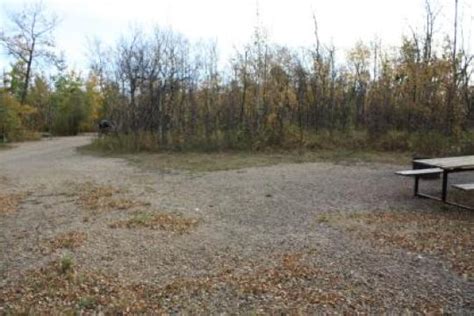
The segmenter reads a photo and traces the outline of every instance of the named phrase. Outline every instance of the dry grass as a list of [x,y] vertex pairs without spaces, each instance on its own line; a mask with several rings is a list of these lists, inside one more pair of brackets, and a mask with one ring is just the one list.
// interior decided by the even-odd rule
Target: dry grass
[[233,170],[252,167],[260,167],[281,164],[306,163],[317,162],[332,162],[342,164],[371,163],[406,164],[410,162],[410,154],[406,153],[338,149],[326,150],[322,149],[313,151],[311,150],[271,150],[259,152],[240,151],[194,152],[190,151],[180,152],[167,152],[151,153],[139,152],[127,153],[127,151],[104,151],[93,144],[79,148],[83,154],[102,155],[124,158],[128,160],[133,164],[148,170],[158,170],[162,171],[177,170],[182,170],[194,172],[207,172],[227,170]]
[[87,183],[78,186],[75,190],[76,192],[80,192],[77,202],[82,208],[95,212],[115,210],[127,210],[132,208],[146,205],[145,203],[123,198],[117,197],[117,195],[123,193],[120,189],[115,188],[111,186],[101,186],[91,183]]
[[259,167],[283,164],[320,162],[328,161],[341,164],[348,164],[374,162],[398,164],[408,162],[408,155],[397,153],[386,153],[340,150],[321,150],[316,152],[306,151],[297,151],[263,152],[259,153],[249,152],[234,152],[200,153],[191,152],[181,153],[160,153],[154,154],[142,153],[131,155],[120,155],[120,157],[126,158],[134,164],[146,169],[155,170],[184,170],[194,172],[208,172],[226,170],[233,170],[252,167]]
[[186,233],[190,231],[197,226],[199,220],[184,217],[181,215],[158,213],[137,213],[130,218],[126,220],[116,222],[109,225],[112,228],[126,228],[130,229],[141,228],[145,228],[162,230],[175,233]]
[[87,237],[85,233],[81,232],[72,231],[72,232],[63,233],[58,235],[50,240],[46,241],[44,247],[46,251],[52,252],[59,249],[68,249],[72,250],[81,246],[85,243]]
[[0,194],[0,215],[12,213],[17,211],[25,196],[25,194],[20,194],[16,193],[18,194]]
[[328,213],[320,215],[317,220],[321,223],[326,223],[335,227],[349,232],[378,246],[387,246],[400,248],[419,253],[434,255],[449,261],[455,271],[467,278],[474,278],[474,218],[470,212],[459,212],[450,210],[445,212],[430,212],[384,211],[368,213],[345,214],[341,213]]

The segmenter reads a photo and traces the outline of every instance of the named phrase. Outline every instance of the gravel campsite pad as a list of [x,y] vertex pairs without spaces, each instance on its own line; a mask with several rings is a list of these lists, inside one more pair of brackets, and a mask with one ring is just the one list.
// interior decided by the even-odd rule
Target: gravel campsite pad
[[[344,313],[405,313],[409,312],[474,314],[474,213],[442,205],[434,201],[412,198],[412,181],[392,175],[403,166],[377,163],[338,163],[322,162],[252,167],[217,172],[197,172],[144,168],[122,159],[92,156],[78,153],[77,148],[90,142],[90,137],[82,136],[25,143],[0,153],[0,313],[146,312],[245,313]],[[440,183],[431,181],[422,183],[422,189],[434,195]],[[455,174],[450,181],[473,181],[472,174]],[[454,199],[473,204],[473,198],[457,192]]]

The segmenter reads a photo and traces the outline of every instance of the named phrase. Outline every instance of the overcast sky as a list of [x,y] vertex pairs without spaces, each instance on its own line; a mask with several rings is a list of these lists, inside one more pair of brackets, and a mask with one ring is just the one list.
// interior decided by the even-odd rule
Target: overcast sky
[[[63,19],[56,32],[58,48],[64,51],[68,62],[72,67],[83,69],[88,65],[85,55],[87,38],[97,37],[108,43],[112,43],[134,23],[148,27],[155,24],[169,26],[185,35],[192,40],[207,39],[216,39],[223,59],[229,58],[235,48],[248,41],[257,22],[256,13],[257,4],[260,12],[260,22],[268,29],[271,41],[295,47],[311,45],[314,40],[313,11],[317,17],[322,41],[328,44],[333,43],[339,51],[338,55],[344,55],[343,51],[359,40],[367,42],[378,36],[386,46],[399,44],[402,34],[409,32],[409,26],[421,27],[423,20],[423,0],[183,0],[43,0],[49,9],[59,15]],[[460,13],[464,27],[466,45],[474,46],[474,36],[471,35],[474,23],[474,0],[460,0]],[[453,18],[453,10],[454,0],[433,0],[434,6],[442,9],[437,30],[442,34],[449,32]],[[24,2],[20,0],[0,0],[1,19],[0,28],[4,25],[6,18],[5,12],[21,8]],[[8,68],[7,60],[0,56],[0,69]]]

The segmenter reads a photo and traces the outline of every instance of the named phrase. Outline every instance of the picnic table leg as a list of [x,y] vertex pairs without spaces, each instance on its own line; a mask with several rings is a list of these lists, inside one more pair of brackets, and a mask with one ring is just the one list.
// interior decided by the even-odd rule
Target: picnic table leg
[[419,177],[417,176],[415,176],[414,189],[414,196],[416,197],[418,196],[419,186]]
[[444,170],[443,173],[442,193],[442,201],[445,202],[446,202],[447,198],[447,194],[448,178],[448,171]]

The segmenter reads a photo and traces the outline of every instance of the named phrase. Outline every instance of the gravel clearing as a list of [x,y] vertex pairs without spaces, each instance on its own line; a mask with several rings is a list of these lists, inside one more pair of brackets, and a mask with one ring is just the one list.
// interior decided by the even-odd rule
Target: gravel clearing
[[[443,249],[425,253],[410,240],[409,249],[398,243],[375,243],[363,234],[357,234],[331,220],[332,213],[343,214],[366,214],[379,211],[411,213],[415,222],[417,214],[429,214],[430,221],[449,220],[452,215],[467,232],[474,227],[474,213],[443,206],[434,201],[412,198],[412,181],[394,176],[393,172],[405,166],[360,163],[355,165],[323,163],[287,164],[226,171],[196,173],[181,171],[163,172],[137,168],[122,159],[80,155],[75,148],[90,143],[90,136],[79,136],[25,143],[0,153],[0,197],[9,198],[8,212],[0,213],[0,312],[33,310],[42,311],[93,311],[166,312],[236,313],[315,312],[404,313],[408,312],[474,314],[474,279],[471,273],[474,260],[474,239],[449,247],[449,240],[443,240]],[[452,268],[452,264],[441,252],[444,248],[462,252],[466,273]],[[54,267],[66,253],[74,259],[74,277],[57,272]],[[454,183],[474,180],[473,174],[455,174],[450,180]],[[422,189],[435,194],[439,185],[432,181],[422,184]],[[472,204],[474,197],[459,193],[456,197]],[[30,287],[31,278],[38,278],[35,292]],[[349,228],[364,230],[365,222]],[[49,284],[58,291],[43,291]],[[121,294],[132,297],[129,301],[120,299]]]

